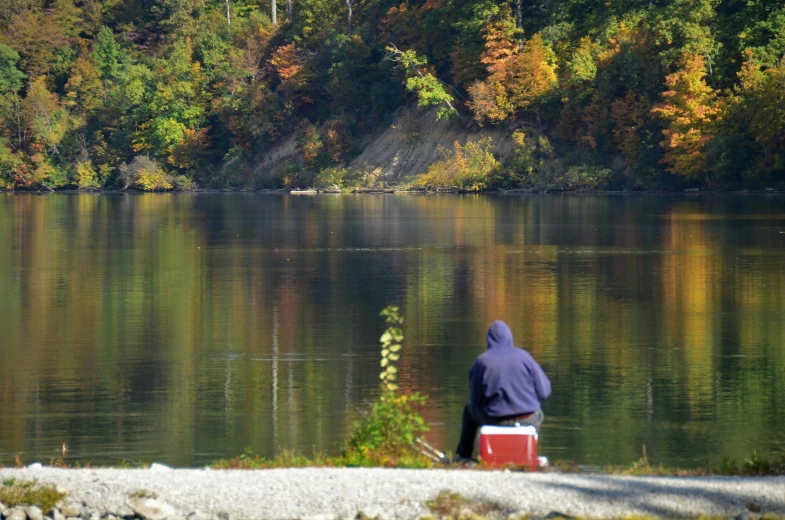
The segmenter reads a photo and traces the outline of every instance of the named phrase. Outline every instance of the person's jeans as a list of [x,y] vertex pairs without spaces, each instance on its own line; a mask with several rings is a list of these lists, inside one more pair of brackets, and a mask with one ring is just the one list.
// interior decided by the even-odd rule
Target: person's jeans
[[456,451],[456,455],[462,458],[471,458],[474,448],[475,437],[480,426],[485,425],[511,426],[520,425],[529,425],[534,426],[538,433],[544,417],[543,411],[538,410],[527,418],[518,420],[506,418],[491,417],[487,415],[478,407],[470,403],[465,406],[463,414],[460,440]]

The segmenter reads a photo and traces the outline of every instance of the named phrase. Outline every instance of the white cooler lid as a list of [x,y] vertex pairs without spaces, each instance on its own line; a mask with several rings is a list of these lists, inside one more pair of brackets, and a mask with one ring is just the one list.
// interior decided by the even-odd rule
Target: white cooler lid
[[480,433],[486,435],[532,435],[537,437],[537,432],[535,427],[530,425],[514,426],[505,426],[485,425],[480,427]]

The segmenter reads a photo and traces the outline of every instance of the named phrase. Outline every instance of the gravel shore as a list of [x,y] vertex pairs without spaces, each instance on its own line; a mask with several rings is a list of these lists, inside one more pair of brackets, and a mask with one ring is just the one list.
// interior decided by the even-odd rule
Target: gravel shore
[[456,492],[469,499],[488,501],[500,505],[505,515],[513,513],[541,518],[553,510],[575,516],[598,518],[615,518],[633,515],[676,517],[708,515],[735,517],[750,510],[785,515],[785,477],[743,478],[626,477],[622,476],[547,473],[528,473],[456,470],[352,469],[309,468],[250,471],[236,470],[174,469],[156,466],[152,469],[0,469],[0,479],[34,480],[57,485],[69,494],[65,502],[82,507],[82,516],[97,518],[108,513],[120,516],[133,514],[128,505],[129,497],[140,492],[158,495],[158,500],[173,507],[175,514],[169,516],[184,518],[195,512],[203,518],[257,519],[354,518],[360,512],[371,518],[412,519],[430,515],[425,503],[443,490]]

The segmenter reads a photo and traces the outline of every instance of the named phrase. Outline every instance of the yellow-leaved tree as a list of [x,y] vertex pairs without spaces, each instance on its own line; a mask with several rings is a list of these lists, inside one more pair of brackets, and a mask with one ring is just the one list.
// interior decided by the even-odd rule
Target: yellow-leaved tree
[[707,145],[716,134],[718,122],[721,121],[724,104],[717,94],[705,81],[706,69],[703,57],[698,55],[687,55],[682,58],[682,68],[666,77],[667,90],[662,94],[664,101],[653,107],[652,112],[659,115],[667,126],[663,131],[664,138],[660,144],[666,150],[662,161],[670,172],[694,178],[705,172]]

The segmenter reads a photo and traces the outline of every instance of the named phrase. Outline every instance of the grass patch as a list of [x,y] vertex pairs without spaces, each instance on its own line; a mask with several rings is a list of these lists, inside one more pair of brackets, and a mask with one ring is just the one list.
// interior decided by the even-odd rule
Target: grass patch
[[250,448],[246,448],[244,454],[234,458],[228,459],[222,459],[213,463],[213,467],[217,469],[265,469],[286,468],[309,467],[333,467],[338,466],[333,459],[319,453],[315,453],[312,458],[297,454],[293,451],[284,449],[273,458],[266,458],[254,453]]
[[432,462],[425,457],[415,452],[397,455],[393,454],[367,453],[359,457],[342,455],[337,457],[329,457],[321,453],[316,453],[311,457],[297,454],[293,451],[284,449],[272,458],[263,457],[248,448],[243,455],[228,459],[221,459],[213,463],[212,467],[216,469],[250,469],[248,470],[310,467],[383,467],[406,468],[428,468],[433,466]]
[[734,460],[723,456],[719,466],[713,466],[709,464],[704,468],[691,469],[687,470],[662,466],[652,466],[648,459],[644,444],[641,458],[628,467],[611,466],[603,468],[604,473],[640,476],[762,476],[774,476],[785,475],[785,453],[776,454],[771,458],[762,458],[754,451],[750,458],[746,459],[740,465]]
[[444,519],[467,520],[475,520],[499,518],[506,518],[508,511],[503,507],[495,503],[483,500],[471,500],[464,497],[457,493],[444,490],[437,495],[434,500],[429,501],[425,504],[436,518]]
[[8,507],[25,506],[38,506],[43,512],[48,512],[60,501],[66,496],[64,493],[60,492],[53,486],[40,484],[36,481],[18,481],[12,478],[4,479],[0,492],[0,501]]
[[[358,467],[423,468],[459,468],[463,470],[488,471],[508,470],[513,471],[531,471],[529,467],[512,464],[490,465],[482,462],[470,465],[452,464],[441,465],[413,450],[390,449],[386,447],[370,449],[365,443],[359,442],[355,449],[345,450],[339,457],[330,457],[317,452],[310,458],[285,449],[273,458],[266,458],[254,453],[248,448],[243,455],[234,458],[217,460],[212,466],[217,469],[267,469],[297,467]],[[709,476],[776,476],[785,475],[785,454],[771,458],[762,458],[755,452],[740,465],[730,458],[723,458],[718,467],[709,465],[703,468],[687,469],[651,464],[644,450],[642,458],[628,466],[610,466],[586,469],[573,461],[552,461],[547,468],[538,468],[533,471],[541,471],[561,473],[577,473],[601,471],[606,474],[636,476],[667,476],[686,477]]]
[[552,471],[562,473],[581,473],[585,470],[578,465],[576,461],[555,460],[555,461],[550,462],[547,468],[543,469],[547,471]]

